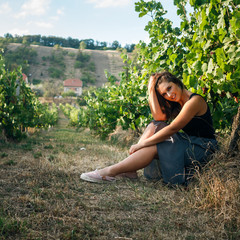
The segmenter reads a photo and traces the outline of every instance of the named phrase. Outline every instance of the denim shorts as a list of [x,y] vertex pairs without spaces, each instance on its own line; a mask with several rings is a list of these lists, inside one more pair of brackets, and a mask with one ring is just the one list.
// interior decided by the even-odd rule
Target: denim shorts
[[[162,142],[157,144],[158,158],[154,159],[148,166],[144,168],[144,175],[147,179],[156,181],[162,179],[164,183],[177,184],[183,184],[187,183],[192,176],[194,171],[194,169],[198,168],[204,164],[209,160],[210,155],[214,153],[217,148],[217,142],[215,139],[211,139],[192,136],[186,134],[179,131],[168,139]],[[164,122],[153,121],[156,128],[155,132],[156,132],[168,125]]]

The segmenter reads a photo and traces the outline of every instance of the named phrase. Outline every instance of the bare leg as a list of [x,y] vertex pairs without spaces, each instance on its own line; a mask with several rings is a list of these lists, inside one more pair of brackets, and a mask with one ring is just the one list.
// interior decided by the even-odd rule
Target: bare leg
[[147,127],[144,132],[143,134],[139,140],[138,144],[139,143],[144,140],[152,136],[153,135],[154,135],[156,127],[155,127],[153,122],[151,122]]
[[[156,127],[155,126],[152,121],[147,127],[141,137],[138,142],[139,143],[144,140],[152,136],[155,132]],[[124,174],[122,175],[130,178],[137,178],[137,174],[136,170],[137,170],[139,169],[134,169],[133,171],[129,170],[126,172],[121,173]]]
[[141,169],[147,166],[153,159],[157,153],[157,149],[156,145],[148,147],[144,148],[143,148],[132,154],[120,162],[111,166],[98,170],[100,175],[103,176],[116,176],[117,174],[129,172],[133,172],[137,170]]

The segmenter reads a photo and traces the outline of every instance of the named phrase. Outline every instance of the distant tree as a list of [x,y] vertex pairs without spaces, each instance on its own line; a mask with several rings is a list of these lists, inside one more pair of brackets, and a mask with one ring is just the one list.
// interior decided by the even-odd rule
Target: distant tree
[[89,72],[85,71],[87,72],[83,72],[81,78],[82,81],[84,85],[85,86],[89,84],[94,84],[96,82],[96,78],[93,73]]
[[32,81],[33,86],[34,85],[37,85],[41,83],[43,81],[39,79],[35,79],[35,77]]
[[81,41],[84,41],[86,44],[86,49],[95,49],[94,40],[92,39],[85,39]]
[[40,44],[41,40],[41,35],[40,34],[38,35],[32,35],[32,42],[34,43],[35,42],[39,44]]
[[[86,45],[85,49],[99,49],[103,50],[110,49],[114,49],[121,48],[120,42],[116,41],[115,41],[111,44],[108,43],[104,41],[104,42],[95,41],[92,39],[84,39],[80,40],[78,39],[74,39],[70,37],[66,38],[64,38],[53,36],[41,36],[40,34],[36,35],[22,35],[24,36],[15,35],[13,38],[13,35],[7,32],[4,36],[8,43],[14,42],[15,43],[31,44],[52,47],[56,45],[60,45],[62,47],[68,47],[78,49],[84,49],[80,47],[80,42],[84,42]],[[126,47],[129,53],[133,48],[133,46],[128,44]]]
[[13,35],[9,33],[7,33],[3,36],[8,39],[13,39]]
[[95,45],[98,49],[100,45],[100,44],[99,40],[98,42],[97,40]]
[[48,37],[44,36],[43,35],[41,41],[43,46],[50,46],[49,39]]
[[85,66],[84,62],[78,61],[77,60],[74,64],[74,68],[83,68]]
[[120,43],[116,40],[114,41],[113,41],[112,45],[111,45],[113,49],[121,48],[121,47]]
[[74,39],[70,37],[68,37],[67,42],[67,47],[75,48],[79,48],[80,41],[78,39]]
[[3,50],[3,52],[6,52],[7,50],[8,43],[6,39],[4,38],[0,38],[0,50]]
[[[40,36],[42,35],[24,35],[22,38],[21,36],[19,40],[22,39],[22,41],[20,41],[24,44],[28,44],[29,45],[34,43],[35,42],[40,43]],[[15,37],[15,39],[20,37],[15,35],[14,39]]]
[[28,41],[27,37],[23,37],[22,45],[23,44],[26,46],[30,46],[30,42]]
[[45,82],[43,85],[44,92],[43,96],[46,97],[53,97],[57,95],[59,95],[60,89],[56,82]]
[[134,49],[136,45],[134,44],[126,44],[124,48],[128,51],[126,52],[132,52]]
[[36,63],[37,52],[33,49],[26,46],[21,46],[23,47],[19,47],[14,51],[6,51],[4,54],[6,68],[11,71],[18,68],[20,66],[22,67],[22,71],[26,74],[28,73],[29,69],[29,64],[33,64]]
[[32,88],[32,89],[36,96],[41,97],[43,96],[43,90],[39,88]]
[[107,42],[101,42],[100,45],[102,48],[107,47]]
[[76,60],[82,62],[89,62],[90,59],[90,55],[88,54],[86,54],[79,50],[77,56],[76,55]]
[[34,45],[40,45],[40,42],[37,42],[35,41],[31,43]]
[[53,67],[49,67],[48,70],[48,72],[51,78],[55,78],[57,79],[64,78],[64,71],[63,73],[62,69],[60,69]]
[[82,50],[86,49],[87,45],[83,40],[82,42],[81,40],[79,49]]
[[95,72],[96,70],[96,66],[94,62],[90,62],[88,65],[88,70],[92,72]]
[[22,43],[23,40],[23,36],[15,35],[14,40],[15,43]]

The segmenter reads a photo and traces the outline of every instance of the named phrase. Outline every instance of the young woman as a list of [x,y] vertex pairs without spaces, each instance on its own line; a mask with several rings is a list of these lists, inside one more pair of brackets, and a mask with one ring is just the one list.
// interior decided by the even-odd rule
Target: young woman
[[[209,155],[213,153],[217,146],[217,142],[214,135],[215,133],[212,122],[212,119],[208,105],[202,97],[187,90],[181,81],[169,72],[155,73],[150,78],[148,88],[150,109],[154,120],[148,126],[137,144],[131,146],[129,156],[120,162],[108,167],[90,172],[81,174],[81,179],[92,182],[98,182],[114,181],[117,176],[123,176],[131,178],[137,178],[137,170],[144,168],[144,175],[149,179],[153,179],[157,180],[162,178],[165,183],[178,184],[185,184],[195,163],[198,164],[204,163]],[[168,125],[165,121],[171,121]]]

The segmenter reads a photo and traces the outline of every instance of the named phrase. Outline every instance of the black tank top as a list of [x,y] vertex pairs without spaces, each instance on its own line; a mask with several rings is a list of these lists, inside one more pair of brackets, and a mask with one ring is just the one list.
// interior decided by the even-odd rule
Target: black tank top
[[[190,136],[194,136],[206,138],[215,139],[215,131],[213,127],[213,123],[212,118],[209,107],[207,104],[207,112],[204,114],[200,116],[195,116],[182,130]],[[190,96],[190,98],[189,99],[198,94],[194,93]]]

